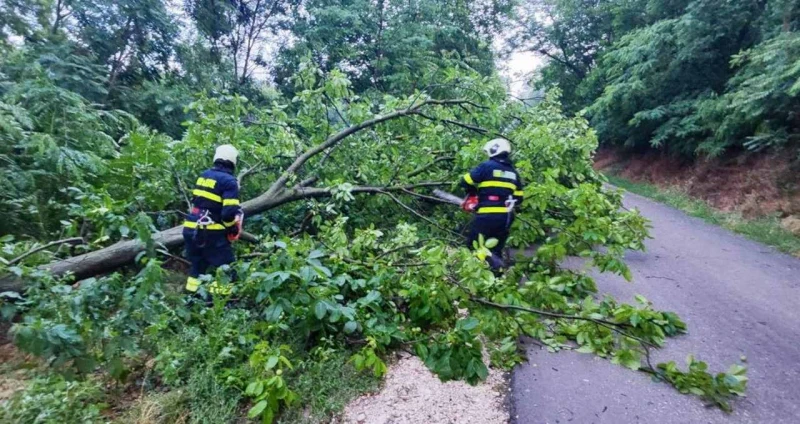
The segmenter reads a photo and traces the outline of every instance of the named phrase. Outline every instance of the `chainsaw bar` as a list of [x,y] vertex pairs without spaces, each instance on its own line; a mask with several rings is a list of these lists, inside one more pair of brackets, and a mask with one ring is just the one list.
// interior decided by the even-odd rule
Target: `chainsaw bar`
[[449,203],[461,206],[463,199],[450,193],[448,193],[438,189],[434,189],[433,194],[437,197]]

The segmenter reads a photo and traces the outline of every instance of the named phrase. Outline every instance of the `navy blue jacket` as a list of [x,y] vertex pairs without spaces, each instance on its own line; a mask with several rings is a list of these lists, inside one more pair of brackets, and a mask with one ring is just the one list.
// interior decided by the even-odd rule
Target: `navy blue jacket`
[[523,184],[519,175],[511,163],[507,155],[500,155],[485,161],[463,176],[461,183],[469,194],[478,194],[478,206],[476,212],[480,214],[503,213],[509,212],[506,202],[510,198],[516,200],[516,206],[520,205],[524,197]]
[[213,168],[203,172],[197,180],[193,190],[192,209],[184,224],[184,229],[193,229],[198,227],[197,222],[200,217],[206,213],[214,224],[202,226],[204,229],[214,231],[231,229],[235,227],[235,219],[241,210],[239,198],[239,189],[237,180],[233,175],[233,168],[221,162],[216,162]]

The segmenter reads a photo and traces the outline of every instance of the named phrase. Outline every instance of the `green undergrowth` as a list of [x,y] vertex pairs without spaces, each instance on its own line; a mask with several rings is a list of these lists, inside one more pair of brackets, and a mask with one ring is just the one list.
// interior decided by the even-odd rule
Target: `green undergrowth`
[[330,349],[320,361],[306,361],[299,367],[298,374],[287,378],[287,382],[303,401],[294,405],[281,416],[278,422],[288,424],[313,424],[330,422],[331,418],[341,413],[348,402],[360,395],[378,390],[381,380],[372,373],[358,373],[349,362],[349,356],[344,352]]
[[700,199],[695,198],[676,188],[664,188],[645,182],[635,182],[613,174],[605,174],[611,184],[631,192],[660,202],[685,212],[690,216],[697,217],[712,224],[717,225],[742,235],[752,240],[774,247],[783,252],[800,256],[800,238],[782,227],[778,216],[767,216],[749,219],[736,212],[728,212],[717,209]]

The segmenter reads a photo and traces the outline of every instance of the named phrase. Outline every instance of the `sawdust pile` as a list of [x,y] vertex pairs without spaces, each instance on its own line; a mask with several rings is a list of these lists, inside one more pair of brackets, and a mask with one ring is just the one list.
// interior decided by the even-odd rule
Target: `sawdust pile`
[[486,381],[473,387],[462,381],[441,382],[417,357],[405,354],[390,367],[384,386],[379,393],[360,397],[349,404],[344,412],[344,422],[355,424],[417,424],[421,423],[438,424],[473,423],[488,424],[509,422],[509,414],[504,402],[508,389],[506,379],[502,372],[491,368],[489,376]]

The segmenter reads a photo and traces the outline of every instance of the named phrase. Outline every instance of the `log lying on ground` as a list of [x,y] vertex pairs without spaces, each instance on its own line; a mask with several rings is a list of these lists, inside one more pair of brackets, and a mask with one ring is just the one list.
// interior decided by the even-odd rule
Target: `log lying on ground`
[[[55,262],[42,266],[43,269],[57,276],[71,274],[78,280],[106,273],[126,265],[133,263],[137,255],[145,249],[144,244],[138,240],[125,240],[105,248]],[[298,187],[284,191],[272,198],[259,197],[241,204],[246,216],[254,216],[287,203],[303,199],[329,197],[333,190],[329,188],[314,188]],[[172,249],[179,247],[183,244],[182,226],[177,226],[154,234],[153,238],[156,244]],[[356,186],[352,188],[352,193],[360,193],[381,194],[385,192],[409,190],[421,187],[428,187],[445,185],[447,183],[429,182],[403,186],[383,187]],[[21,279],[10,277],[2,277],[0,281],[0,292],[7,291],[20,292],[24,287],[24,283]]]

